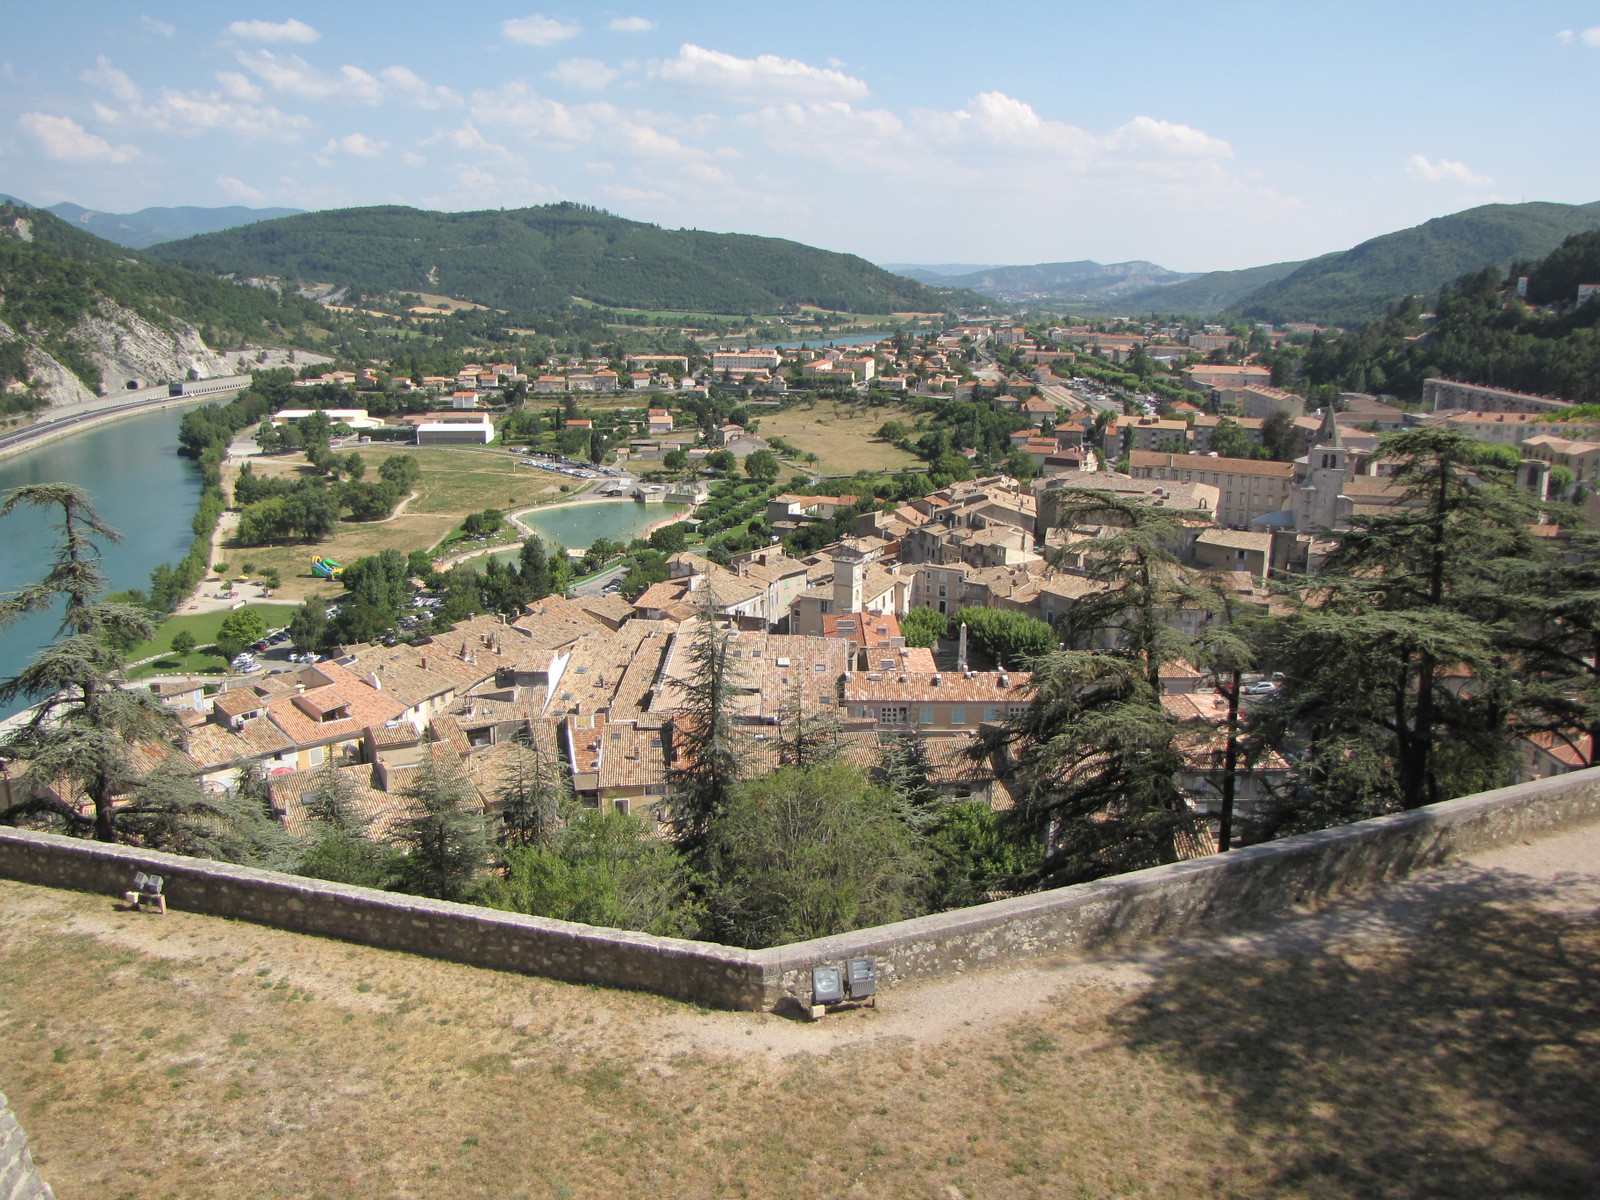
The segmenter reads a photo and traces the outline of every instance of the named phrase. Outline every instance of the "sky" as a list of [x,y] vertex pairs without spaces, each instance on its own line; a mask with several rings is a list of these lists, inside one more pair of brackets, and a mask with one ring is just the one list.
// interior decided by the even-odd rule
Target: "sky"
[[11,6],[0,45],[0,190],[46,206],[62,200],[117,213],[153,205],[339,207],[392,203],[455,211],[575,201],[660,225],[781,236],[882,262],[983,264],[1145,259],[1188,272],[1306,258],[1479,203],[1600,200],[1600,0],[1568,2],[1141,3],[878,2],[557,4],[416,2],[261,5],[57,1]]

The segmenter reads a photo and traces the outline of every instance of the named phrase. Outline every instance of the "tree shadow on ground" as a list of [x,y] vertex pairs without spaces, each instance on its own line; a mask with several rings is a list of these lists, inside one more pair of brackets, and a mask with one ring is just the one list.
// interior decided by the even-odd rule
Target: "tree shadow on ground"
[[1232,1125],[1214,1131],[1221,1143],[1245,1139],[1269,1164],[1257,1195],[1325,1197],[1596,1197],[1600,1188],[1600,913],[1571,906],[1572,893],[1459,867],[1445,880],[1386,888],[1381,903],[1324,915],[1221,949],[1196,944],[1157,962],[1155,984],[1110,1019],[1132,1049],[1155,1055],[1202,1082],[1221,1101]]

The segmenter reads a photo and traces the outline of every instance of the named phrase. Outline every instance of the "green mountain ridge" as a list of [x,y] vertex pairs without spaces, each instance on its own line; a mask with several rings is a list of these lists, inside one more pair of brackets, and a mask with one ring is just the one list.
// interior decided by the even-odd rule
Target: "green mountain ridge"
[[353,286],[357,290],[443,294],[513,311],[561,305],[575,296],[610,307],[717,313],[763,313],[803,305],[856,313],[939,312],[978,299],[969,293],[937,289],[894,275],[856,256],[826,251],[778,238],[666,229],[567,203],[526,209],[450,213],[386,206],[309,213],[162,244],[147,253],[198,270]]
[[1225,311],[1244,319],[1275,322],[1310,321],[1348,326],[1380,318],[1397,297],[1422,295],[1426,307],[1440,288],[1464,274],[1493,264],[1503,269],[1515,261],[1543,258],[1571,235],[1600,228],[1600,202],[1583,205],[1529,202],[1481,206],[1368,240],[1351,249],[1315,257],[1282,278],[1265,284],[1229,305]]

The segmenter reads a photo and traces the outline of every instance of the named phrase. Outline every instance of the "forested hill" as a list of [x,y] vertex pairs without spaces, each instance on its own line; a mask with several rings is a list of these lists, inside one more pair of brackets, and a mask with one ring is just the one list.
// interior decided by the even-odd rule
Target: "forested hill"
[[1600,403],[1600,298],[1576,305],[1577,284],[1600,281],[1600,229],[1572,236],[1540,261],[1512,263],[1514,274],[1528,275],[1530,300],[1549,307],[1531,307],[1515,295],[1514,279],[1493,266],[1461,276],[1429,299],[1437,321],[1424,333],[1415,298],[1399,299],[1385,316],[1337,338],[1314,337],[1309,347],[1285,346],[1264,356],[1276,380],[1291,381],[1298,361],[1305,383],[1346,391],[1388,392],[1403,398],[1419,399],[1427,377],[1439,376],[1587,403]]
[[291,336],[307,323],[326,324],[329,314],[299,297],[235,284],[164,263],[152,263],[139,254],[76,229],[45,210],[3,203],[0,207],[0,382],[41,380],[37,395],[49,400],[75,399],[80,386],[90,394],[103,385],[122,387],[121,377],[182,377],[188,369],[222,369],[210,348],[268,334]]
[[436,293],[516,311],[558,305],[574,297],[614,307],[714,313],[767,313],[797,304],[858,313],[941,312],[972,297],[933,288],[892,274],[856,256],[825,251],[777,238],[662,229],[570,203],[517,210],[445,213],[390,206],[315,212],[164,244],[147,252],[198,269],[347,285],[366,291]]
[[1311,321],[1347,326],[1380,318],[1398,295],[1430,296],[1458,276],[1492,265],[1503,269],[1514,260],[1541,258],[1574,233],[1600,228],[1600,202],[1580,206],[1541,202],[1494,204],[1467,210],[1369,240],[1351,249],[1310,260],[1285,277],[1255,290],[1228,309],[1243,319],[1276,322]]

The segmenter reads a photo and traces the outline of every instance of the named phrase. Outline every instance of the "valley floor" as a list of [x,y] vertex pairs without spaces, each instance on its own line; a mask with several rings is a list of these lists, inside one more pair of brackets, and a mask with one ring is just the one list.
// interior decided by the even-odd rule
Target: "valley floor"
[[768,1014],[716,1013],[660,999],[457,966],[190,914],[128,915],[103,898],[0,882],[0,1083],[27,1130],[42,1174],[60,1197],[694,1197],[1449,1196],[1587,1197],[1600,1173],[1600,825],[1538,843],[1510,846],[1314,912],[1296,912],[1239,933],[889,991],[880,1006],[803,1026]]

